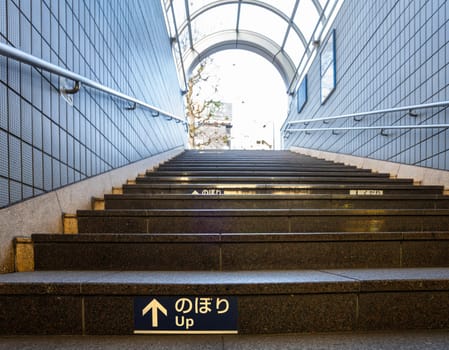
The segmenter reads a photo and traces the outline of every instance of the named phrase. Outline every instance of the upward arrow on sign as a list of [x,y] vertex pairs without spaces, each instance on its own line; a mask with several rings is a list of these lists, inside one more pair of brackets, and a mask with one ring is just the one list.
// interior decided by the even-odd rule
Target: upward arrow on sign
[[152,327],[158,327],[158,311],[161,311],[166,317],[167,315],[167,309],[155,299],[153,299],[142,311],[142,316],[145,316],[151,309],[152,313]]

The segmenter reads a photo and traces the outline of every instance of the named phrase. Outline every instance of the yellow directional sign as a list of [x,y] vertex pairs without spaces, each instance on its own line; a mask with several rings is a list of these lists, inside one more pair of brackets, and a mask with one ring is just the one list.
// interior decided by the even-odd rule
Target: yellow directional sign
[[238,306],[236,297],[212,296],[157,296],[150,297],[135,297],[134,302],[134,334],[234,334],[238,333]]
[[162,305],[155,299],[153,299],[142,311],[142,316],[145,316],[151,309],[152,313],[152,327],[158,327],[159,322],[158,321],[158,311],[162,312],[166,317],[167,315],[167,309]]

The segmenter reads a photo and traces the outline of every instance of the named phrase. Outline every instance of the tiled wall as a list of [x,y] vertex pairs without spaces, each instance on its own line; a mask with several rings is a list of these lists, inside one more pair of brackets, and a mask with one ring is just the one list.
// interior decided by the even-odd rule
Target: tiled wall
[[[74,103],[71,107],[59,94],[59,77],[0,56],[0,208],[23,200],[185,144],[185,132],[183,124],[152,116],[150,111],[139,109],[129,112],[127,103],[88,88],[82,88],[80,93],[74,95]],[[183,103],[160,2],[143,0],[0,0],[0,42],[8,44],[161,108],[177,115],[183,115]]]
[[[299,115],[296,110],[296,95],[292,100],[289,120],[305,119],[381,109],[393,107],[449,100],[449,2],[444,0],[400,0],[372,1],[346,0],[333,26],[336,31],[336,47],[337,83],[336,90],[324,104],[320,104],[320,74],[319,57],[312,65],[308,75],[308,102]],[[284,142],[285,147],[296,146],[440,169],[449,170],[449,129],[385,130],[388,136],[381,135],[379,130],[330,132],[292,133]],[[335,121],[325,125],[321,122],[311,123],[306,127],[333,126],[357,126],[396,125],[449,123],[449,107],[418,110],[418,117],[410,117],[407,112],[391,113],[364,118],[358,122],[353,119]]]

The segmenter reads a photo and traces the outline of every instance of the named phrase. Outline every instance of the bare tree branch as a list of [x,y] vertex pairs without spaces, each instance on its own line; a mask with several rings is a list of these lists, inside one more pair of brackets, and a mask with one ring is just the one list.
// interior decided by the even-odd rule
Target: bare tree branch
[[[205,70],[207,66],[211,61],[206,59],[201,62],[198,67],[188,81],[188,90],[185,96],[186,100],[186,112],[189,125],[189,144],[190,148],[201,148],[206,147],[214,143],[218,143],[226,145],[229,141],[229,137],[220,135],[217,131],[213,129],[223,125],[222,118],[219,124],[216,118],[218,113],[219,114],[223,106],[222,102],[212,98],[205,100],[201,99],[202,91],[204,83],[211,83],[210,78]],[[218,85],[213,85],[212,89],[216,94],[218,91]],[[229,120],[229,117],[225,117],[225,120]]]

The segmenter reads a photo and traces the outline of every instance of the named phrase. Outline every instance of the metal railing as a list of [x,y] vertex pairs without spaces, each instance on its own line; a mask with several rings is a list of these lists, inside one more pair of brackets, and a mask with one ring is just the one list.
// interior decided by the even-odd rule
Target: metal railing
[[383,130],[390,129],[418,129],[441,128],[449,128],[449,124],[425,124],[403,125],[390,125],[368,126],[329,127],[290,128],[291,125],[298,124],[303,124],[307,125],[314,122],[320,122],[327,123],[334,120],[354,118],[354,121],[359,122],[365,117],[369,117],[381,114],[398,112],[403,111],[407,111],[410,116],[415,117],[419,116],[414,111],[419,109],[449,107],[449,101],[443,101],[439,102],[414,105],[384,109],[355,113],[327,117],[307,118],[306,119],[289,121],[285,123],[286,127],[284,130],[284,134],[292,132],[332,131],[359,130],[367,130],[378,129],[382,130],[382,134],[387,135]]
[[89,87],[132,103],[133,107],[128,109],[134,109],[139,106],[152,111],[152,116],[163,115],[168,119],[187,124],[186,119],[165,111],[133,97],[127,95],[80,75],[61,67],[48,62],[4,43],[0,43],[0,55],[8,57],[29,65],[39,68],[74,81],[76,86],[70,90],[65,90],[66,93],[75,93],[79,90],[80,85]]

